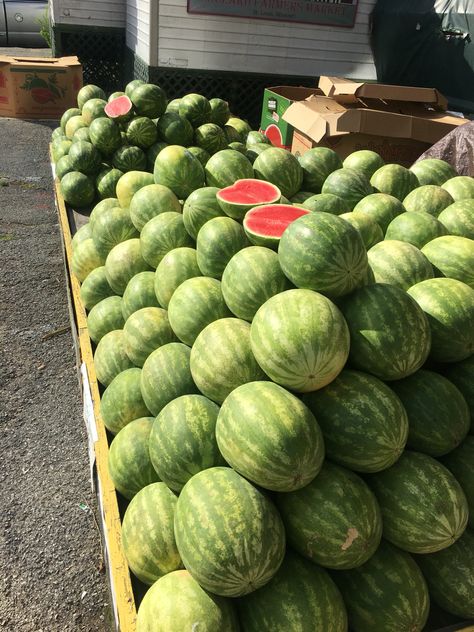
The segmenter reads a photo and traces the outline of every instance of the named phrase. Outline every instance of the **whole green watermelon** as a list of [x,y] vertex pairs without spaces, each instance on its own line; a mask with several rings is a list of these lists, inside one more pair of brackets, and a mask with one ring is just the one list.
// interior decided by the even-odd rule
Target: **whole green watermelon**
[[239,152],[229,149],[223,149],[215,153],[207,162],[205,166],[205,172],[206,184],[212,187],[223,188],[232,185],[239,179],[254,178],[254,170],[249,160]]
[[[438,219],[449,234],[467,238],[474,239],[474,199],[465,199],[454,203],[447,207],[439,214]],[[67,159],[63,157],[61,160]]]
[[434,272],[430,263],[424,254],[417,248],[411,244],[402,241],[386,239],[373,246],[368,252],[368,258],[369,264],[374,274],[375,281],[378,283],[385,283],[393,285],[405,290],[420,282],[434,277]]
[[269,377],[278,384],[297,392],[307,392],[319,389],[331,382],[340,372],[344,366],[349,352],[349,332],[341,312],[330,300],[318,293],[309,290],[295,289],[277,294],[269,299],[259,308],[252,322],[250,335],[252,351],[258,363]]
[[381,193],[391,195],[401,201],[405,199],[411,191],[417,188],[420,184],[415,174],[408,169],[398,164],[386,164],[378,169],[371,177],[370,183],[374,189]]
[[130,368],[134,368],[132,363],[126,354],[122,329],[118,329],[105,334],[98,344],[94,354],[94,365],[98,381],[106,388],[118,374]]
[[443,183],[457,175],[455,169],[450,164],[443,160],[437,159],[425,159],[417,162],[410,167],[410,169],[416,176],[421,186],[422,185],[436,185],[441,186]]
[[349,293],[362,284],[367,272],[368,263],[366,250],[359,232],[343,219],[328,213],[318,212],[304,215],[290,224],[281,237],[278,252],[280,265],[286,276],[299,288],[315,290],[331,297],[338,297]]
[[436,270],[434,271],[439,271],[440,276],[444,276],[461,281],[474,289],[474,240],[464,237],[453,235],[445,235],[432,240],[425,245],[422,250]]
[[55,165],[55,169],[57,177],[61,180],[65,174],[74,171],[71,160],[67,154],[59,158]]
[[204,170],[198,159],[194,156],[185,148],[178,145],[169,145],[162,150],[158,155],[155,162],[154,171],[154,180],[156,184],[164,185],[173,191],[179,199],[185,200],[191,193],[204,185]]
[[366,149],[364,150],[358,150],[348,155],[344,160],[342,166],[345,168],[351,168],[362,172],[369,180],[375,172],[384,165],[384,161],[379,154],[371,150]]
[[91,309],[87,318],[88,333],[91,339],[97,344],[108,332],[123,328],[124,322],[122,311],[122,299],[118,296],[111,295],[111,296],[104,298]]
[[250,243],[241,225],[237,221],[227,217],[215,217],[204,224],[198,233],[196,247],[198,265],[203,275],[219,279],[221,278],[225,268],[230,260],[237,252],[250,245]]
[[125,173],[117,169],[108,167],[98,172],[95,183],[98,195],[101,199],[105,199],[115,197],[117,184],[120,179]]
[[171,401],[182,395],[191,394],[199,392],[191,374],[190,365],[190,356],[191,350],[183,343],[171,342],[160,347],[151,353],[144,363],[141,376],[141,387],[142,395],[147,406],[155,416]]
[[179,115],[188,119],[193,127],[195,128],[209,121],[211,117],[211,106],[207,98],[202,95],[194,93],[190,93],[180,99],[178,109]]
[[217,152],[226,148],[227,144],[225,135],[221,127],[214,123],[207,123],[200,126],[195,130],[194,135],[195,144],[206,151],[211,156]]
[[245,383],[265,379],[266,377],[253,355],[250,342],[250,325],[245,321],[234,318],[222,318],[212,322],[203,329],[196,338],[191,351],[190,364],[191,371],[194,381],[202,394],[214,401],[221,404],[232,390]]
[[172,211],[172,212],[181,213],[181,206],[177,197],[168,187],[158,184],[148,184],[137,191],[130,200],[130,217],[137,230],[141,231],[147,222],[159,214]]
[[107,281],[114,291],[119,295],[123,295],[127,285],[134,275],[143,271],[150,270],[150,267],[143,257],[141,251],[139,238],[133,238],[122,242],[112,248],[107,256],[105,263]]
[[428,584],[431,596],[436,603],[445,610],[463,619],[472,619],[474,615],[474,535],[472,531],[466,530],[462,536],[453,544],[446,549],[426,555],[415,557],[422,570]]
[[105,259],[111,250],[117,245],[127,240],[139,237],[139,234],[132,222],[128,210],[120,207],[105,210],[96,220],[93,225],[92,234],[92,238],[97,249],[101,256]]
[[243,384],[232,391],[224,401],[218,415],[216,427],[216,436],[219,449],[228,464],[247,479],[261,487],[275,491],[288,492],[302,488],[312,481],[321,469],[324,456],[324,446],[322,434],[317,422],[310,410],[296,397],[281,387],[268,381],[257,381]]
[[[122,176],[118,182],[116,188],[116,196],[119,202],[119,205],[125,208],[129,208],[134,195],[141,189],[154,183],[153,175],[144,171],[129,171]],[[137,227],[139,231],[141,229]]]
[[82,303],[87,310],[91,310],[94,306],[104,299],[114,295],[114,293],[107,280],[105,270],[105,266],[100,266],[92,270],[81,285],[80,294]]
[[83,110],[82,109],[87,101],[90,99],[96,98],[105,100],[106,96],[103,90],[99,87],[93,84],[87,84],[78,91],[77,97],[77,101],[79,109]]
[[71,264],[71,270],[81,283],[83,282],[92,271],[104,264],[104,259],[97,250],[97,249],[92,238],[87,238],[76,245],[73,252]]
[[147,158],[145,152],[140,147],[128,145],[119,148],[112,156],[112,163],[114,167],[120,170],[124,173],[130,171],[145,171],[147,167]]
[[71,247],[74,252],[77,245],[83,241],[92,237],[91,222],[90,224],[90,220],[78,228],[72,237],[71,243]]
[[361,478],[349,470],[326,461],[318,475],[307,485],[299,490],[277,495],[276,502],[284,523],[289,543],[298,552],[312,561],[323,566],[334,569],[343,569],[356,568],[368,560],[374,553],[379,545],[382,533],[382,520],[379,507],[373,494]]
[[359,233],[367,250],[376,244],[382,241],[384,237],[383,231],[378,223],[368,215],[356,212],[342,213],[340,217],[351,224]]
[[389,225],[395,217],[406,212],[402,202],[392,195],[384,193],[372,193],[359,201],[354,208],[354,212],[360,213],[368,216],[373,220],[380,225],[384,234]]
[[301,557],[292,551],[287,550],[283,563],[274,577],[266,586],[238,600],[238,610],[243,629],[247,632],[287,632],[295,630],[302,632],[347,632],[347,614],[340,592],[325,570]]
[[152,119],[160,117],[165,112],[167,105],[167,99],[164,90],[158,85],[148,83],[138,85],[131,90],[130,94],[130,98],[137,114]]
[[358,568],[337,573],[333,577],[343,596],[348,612],[349,624],[354,632],[417,632],[423,630],[428,617],[430,603],[427,585],[419,568],[410,555],[383,541],[371,559]]
[[159,477],[152,465],[149,453],[149,439],[154,420],[153,416],[134,419],[121,429],[111,442],[108,457],[108,470],[114,486],[121,495],[130,500],[142,489],[148,485],[160,481]]
[[469,509],[469,515],[468,524],[471,529],[474,527],[474,470],[473,466],[474,460],[474,436],[468,435],[465,439],[458,447],[440,459],[443,465],[450,470],[460,484],[466,496]]
[[99,170],[102,161],[102,157],[100,153],[90,142],[84,141],[76,141],[71,147],[68,153],[68,157],[72,166],[74,171],[79,171],[87,175],[93,175]]
[[320,194],[313,195],[302,202],[302,207],[312,212],[319,211],[330,213],[335,215],[339,215],[351,211],[350,206],[347,201],[338,196],[331,193],[318,193]]
[[105,156],[110,156],[121,146],[122,142],[119,125],[114,121],[108,118],[98,118],[93,120],[89,128],[90,139],[92,144]]
[[272,296],[291,288],[291,284],[284,274],[279,264],[278,255],[270,249],[258,246],[250,246],[239,251],[231,258],[224,270],[222,277],[222,293],[227,305],[234,315],[244,320],[251,322],[255,314],[262,304]]
[[127,320],[130,315],[143,308],[148,307],[159,307],[161,306],[155,294],[154,287],[155,275],[153,271],[144,271],[138,273],[131,278],[126,287],[122,299],[122,311],[124,319]]
[[468,358],[474,351],[474,290],[466,284],[451,278],[436,278],[420,282],[410,288],[408,293],[418,304],[426,315],[430,325],[432,341],[431,345],[430,356],[433,360],[440,362],[457,362]]
[[138,116],[133,118],[127,123],[126,130],[126,138],[128,143],[133,146],[137,146],[145,150],[152,146],[158,139],[158,133],[157,128],[153,121],[149,118],[144,116]]
[[[270,149],[261,153],[256,159],[253,165],[256,177],[263,180],[266,180],[277,186],[285,197],[290,198],[298,192],[302,188],[303,180],[303,169],[296,157],[286,150],[281,148],[271,147]],[[243,177],[253,177],[251,175]]]
[[328,458],[337,463],[358,472],[377,472],[391,466],[403,452],[408,437],[408,420],[406,412],[400,400],[387,385],[374,376],[358,371],[344,369],[332,382],[322,389],[305,395],[302,400],[314,414],[322,430]]
[[474,355],[471,355],[470,357],[460,362],[447,364],[443,365],[443,375],[456,385],[463,395],[470,409],[471,423],[471,434],[474,434]]
[[[176,289],[186,280],[201,275],[197,262],[196,250],[188,247],[179,247],[172,250],[165,254],[163,258],[158,265],[156,270],[154,282],[154,290],[160,305],[167,309],[171,299]],[[187,316],[192,318],[195,316],[187,313]]]
[[173,571],[184,567],[176,546],[173,527],[177,501],[175,494],[162,482],[156,482],[145,487],[136,494],[129,504],[124,515],[122,525],[122,545],[125,557],[131,570],[143,583],[151,585],[159,578]]
[[460,175],[451,178],[442,184],[442,188],[447,191],[455,202],[464,199],[470,199],[474,198],[474,177]]
[[100,200],[93,208],[90,214],[88,223],[90,227],[90,237],[92,237],[92,229],[95,222],[98,217],[109,208],[114,208],[119,206],[118,199],[114,196]]
[[130,368],[119,373],[109,384],[102,395],[100,404],[101,416],[105,426],[114,436],[133,420],[150,415],[141,395],[140,384],[141,370],[138,368]]
[[385,235],[385,239],[403,241],[411,244],[420,249],[426,244],[437,237],[448,234],[448,232],[444,225],[436,218],[424,212],[405,212],[395,217],[388,225]]
[[418,212],[425,212],[437,218],[443,210],[454,202],[453,198],[446,190],[439,186],[433,185],[423,185],[412,190],[405,198],[403,204],[407,211]]
[[78,171],[71,171],[63,176],[60,185],[60,190],[65,202],[74,208],[83,208],[88,206],[93,202],[95,195],[95,189],[93,181],[90,177]]
[[336,195],[344,200],[351,211],[359,201],[373,193],[373,189],[367,177],[362,172],[349,168],[345,167],[336,170],[329,174],[324,183],[321,189],[322,194],[331,194]]
[[82,108],[81,114],[86,124],[89,126],[94,119],[107,116],[104,109],[107,104],[107,100],[100,98],[93,98],[87,100]]
[[222,99],[218,98],[212,98],[209,102],[211,107],[210,122],[215,123],[221,126],[224,126],[230,117],[230,113],[229,106],[228,102]]
[[302,189],[314,193],[320,193],[322,187],[326,179],[332,172],[342,168],[343,164],[340,158],[336,152],[328,148],[322,147],[316,147],[307,151],[298,159],[303,171]]
[[192,247],[195,245],[194,240],[190,237],[185,228],[182,214],[172,211],[158,214],[148,221],[143,227],[140,236],[140,245],[142,256],[149,265],[156,268],[168,252],[180,247]]
[[367,479],[378,500],[381,509],[384,527],[384,537],[392,543],[409,552],[416,553],[429,553],[438,551],[450,546],[461,536],[466,527],[468,516],[467,500],[458,482],[448,470],[432,457],[418,452],[405,451],[396,463],[386,470],[373,474]]
[[186,483],[178,499],[175,517],[175,533],[178,550],[187,569],[203,588],[218,595],[233,597],[243,596],[263,586],[275,575],[283,560],[285,549],[285,532],[280,516],[270,500],[232,469],[223,467],[214,467],[199,472]]
[[402,380],[392,382],[391,387],[400,399],[408,415],[409,429],[407,447],[437,457],[452,451],[465,439],[470,427],[470,417],[468,405],[459,390],[448,379],[432,371],[423,369]]
[[427,359],[431,344],[431,334],[429,322],[425,314],[413,298],[400,288],[391,285],[377,283],[360,288],[344,299],[340,305],[349,329],[351,342],[349,360],[352,367],[372,374],[385,381],[401,379],[417,371]]
[[192,192],[185,202],[183,208],[183,218],[185,227],[190,236],[196,239],[199,231],[206,222],[214,217],[225,216],[225,214],[221,208],[217,200],[216,195],[219,190],[217,187],[202,187]]
[[213,402],[201,395],[194,394],[180,396],[167,404],[161,411],[157,417],[150,436],[149,447],[150,458],[156,471],[169,488],[179,493],[189,479],[200,471],[213,467],[225,465],[225,461],[220,452],[216,441],[215,430],[219,407]]
[[192,144],[194,131],[192,126],[188,119],[183,117],[176,113],[172,112],[167,112],[159,118],[157,124],[158,136],[160,140],[170,145],[181,145],[186,147]]
[[126,353],[136,367],[142,367],[149,355],[158,348],[165,344],[176,341],[176,337],[173,332],[169,323],[167,311],[158,307],[145,307],[134,312],[126,321],[123,328]]
[[146,593],[138,609],[137,622],[137,632],[170,632],[174,630],[190,630],[199,628],[199,632],[239,632],[239,625],[232,601],[207,593],[192,577],[187,570],[179,570],[170,572],[159,579]]
[[200,332],[212,322],[232,316],[224,300],[221,289],[221,284],[217,279],[200,276],[199,274],[185,280],[176,288],[170,299],[168,306],[169,317],[171,326],[177,337],[184,343],[192,346]]

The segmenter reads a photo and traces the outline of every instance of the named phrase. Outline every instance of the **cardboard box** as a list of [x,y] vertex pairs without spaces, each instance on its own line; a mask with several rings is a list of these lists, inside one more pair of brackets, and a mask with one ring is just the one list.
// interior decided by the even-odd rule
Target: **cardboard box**
[[264,92],[260,127],[260,131],[267,135],[275,146],[290,149],[291,147],[293,135],[293,127],[282,118],[288,107],[294,102],[301,101],[315,94],[323,94],[317,87],[312,88],[289,86],[277,86],[266,88]]
[[29,58],[0,56],[0,116],[19,118],[48,119],[58,119],[65,110],[71,107],[77,107],[77,94],[82,86],[82,67],[77,57],[49,58]]
[[394,162],[409,166],[427,149],[457,126],[464,124],[467,120],[446,113],[447,101],[436,89],[392,86],[377,84],[359,84],[348,80],[322,76],[318,85],[325,96],[313,95],[303,101],[292,103],[283,116],[284,120],[295,128],[291,150],[297,156],[315,146],[325,146],[334,149],[342,158],[359,149],[370,149],[379,153],[386,162]]

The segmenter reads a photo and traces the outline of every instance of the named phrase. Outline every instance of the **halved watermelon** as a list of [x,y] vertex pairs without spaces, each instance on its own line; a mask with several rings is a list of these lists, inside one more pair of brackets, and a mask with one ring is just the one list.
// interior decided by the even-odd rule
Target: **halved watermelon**
[[270,248],[277,250],[281,236],[288,226],[294,221],[303,215],[311,212],[303,208],[285,204],[269,204],[255,207],[249,210],[246,214],[243,223],[244,230],[248,238],[253,244]]
[[133,106],[132,102],[129,97],[124,94],[113,99],[108,102],[104,109],[105,112],[108,117],[118,122],[123,122],[127,121],[131,118],[133,111]]
[[236,181],[233,185],[221,189],[216,195],[218,203],[222,210],[230,217],[237,220],[243,220],[247,211],[257,206],[265,204],[265,205],[279,203],[281,196],[281,192],[277,186],[268,182],[256,179],[241,179]]

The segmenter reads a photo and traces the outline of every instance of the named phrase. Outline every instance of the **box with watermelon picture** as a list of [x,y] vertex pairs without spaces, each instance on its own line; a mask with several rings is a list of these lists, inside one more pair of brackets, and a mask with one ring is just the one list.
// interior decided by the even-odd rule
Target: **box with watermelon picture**
[[271,141],[274,146],[290,149],[292,142],[294,128],[282,118],[289,106],[296,101],[301,101],[314,94],[321,94],[318,88],[313,88],[289,86],[268,87],[264,91],[260,128]]
[[77,94],[82,86],[82,67],[77,57],[49,58],[45,57],[31,58],[0,56],[0,116],[20,118],[43,119],[59,118],[65,110],[76,105]]

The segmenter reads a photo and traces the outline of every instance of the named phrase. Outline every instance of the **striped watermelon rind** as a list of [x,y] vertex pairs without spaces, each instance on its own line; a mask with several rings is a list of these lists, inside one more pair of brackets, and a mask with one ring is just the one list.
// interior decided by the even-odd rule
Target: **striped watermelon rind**
[[361,565],[371,557],[378,547],[382,534],[382,520],[379,507],[374,495],[364,481],[351,471],[326,461],[318,475],[308,485],[296,491],[277,495],[276,502],[284,523],[289,543],[295,550],[312,561],[325,567],[333,569],[345,569],[354,568]]
[[130,500],[144,487],[160,480],[151,462],[149,451],[149,438],[154,421],[154,417],[142,417],[132,421],[122,428],[112,441],[110,445],[108,457],[108,470],[115,488],[121,495]]
[[347,359],[349,348],[349,333],[344,319],[338,308],[327,298],[313,291],[297,289],[285,291],[270,298],[259,308],[252,322],[250,334],[252,351],[260,366],[273,381],[291,390],[299,392],[306,392],[319,389],[331,382],[341,371]]
[[193,239],[196,239],[200,228],[208,221],[213,218],[225,215],[220,206],[217,200],[216,195],[219,190],[219,187],[202,187],[192,192],[185,202],[183,208],[183,219],[186,230]]
[[464,619],[474,619],[474,535],[472,531],[466,530],[458,540],[448,548],[435,553],[415,557],[424,574],[433,600],[446,611]]
[[263,586],[275,575],[283,560],[285,549],[285,532],[280,516],[271,501],[231,468],[217,467],[201,471],[188,481],[181,492],[178,500],[175,517],[175,535],[179,552],[186,568],[204,589],[221,596],[238,597],[249,593]]
[[414,299],[398,287],[377,283],[356,290],[341,303],[341,308],[349,329],[351,342],[349,359],[352,367],[372,374],[385,381],[401,379],[413,373],[423,365],[429,354],[431,342],[431,333],[427,317]]
[[354,208],[357,203],[365,197],[373,193],[373,189],[367,177],[361,172],[347,167],[343,167],[332,172],[326,179],[321,189],[322,194],[332,194],[338,196],[347,202],[350,211]]
[[454,203],[447,207],[439,214],[438,219],[446,229],[449,234],[474,239],[474,199],[465,199]]
[[176,289],[186,280],[201,275],[197,262],[197,254],[194,248],[183,246],[174,249],[166,253],[158,265],[155,273],[154,282],[154,291],[159,302],[167,310],[170,301]]
[[336,573],[332,575],[341,592],[347,608],[350,627],[355,632],[409,632],[421,632],[424,628],[429,612],[430,600],[427,586],[420,569],[409,554],[382,540],[380,547],[366,563],[358,568]]
[[359,472],[377,472],[391,466],[399,458],[406,444],[408,433],[408,421],[406,412],[401,402],[391,389],[376,377],[363,372],[344,369],[335,380],[322,389],[305,395],[302,400],[314,413],[323,433],[328,458],[352,470]]
[[430,356],[434,361],[443,362],[455,362],[464,360],[474,353],[474,289],[458,280],[447,278],[435,278],[420,282],[408,289],[408,294],[415,300],[426,315],[430,325],[432,342]]
[[160,577],[183,567],[179,553],[177,549],[174,534],[174,519],[177,501],[175,494],[162,482],[156,482],[149,485],[140,490],[130,502],[125,512],[122,524],[122,547],[128,564],[133,574],[145,584],[151,585]]
[[215,429],[219,408],[214,402],[199,394],[192,394],[178,397],[166,405],[158,415],[152,429],[149,442],[149,453],[153,466],[161,479],[173,490],[179,493],[189,479],[200,471],[208,468],[226,465],[216,442]]
[[465,439],[458,447],[440,459],[444,466],[450,470],[461,486],[466,496],[469,508],[469,517],[468,521],[469,527],[474,528],[474,436],[468,435]]
[[278,187],[284,197],[290,198],[298,192],[301,188],[303,180],[303,170],[296,157],[288,151],[282,148],[275,147],[271,147],[258,155],[253,164],[255,175],[259,179],[268,181]]
[[456,175],[443,183],[441,187],[449,193],[455,202],[464,199],[470,199],[474,198],[474,178],[470,176],[460,175]]
[[468,358],[460,362],[443,365],[443,375],[449,379],[460,391],[464,397],[469,407],[471,419],[471,434],[474,434],[474,355],[472,355]]
[[165,344],[178,341],[170,325],[167,311],[158,307],[145,307],[133,313],[126,321],[123,328],[126,353],[136,367],[142,367],[149,355],[156,349]]
[[91,310],[96,305],[104,299],[113,296],[114,292],[108,283],[105,272],[105,266],[100,266],[91,271],[81,285],[80,293],[81,301],[84,306],[87,310]]
[[426,213],[420,212],[408,212],[408,211],[396,217],[390,222],[386,230],[385,237],[388,240],[397,240],[409,243],[420,249],[430,241],[440,236],[448,234],[447,230],[441,222],[436,218]]
[[113,295],[103,299],[96,304],[90,311],[87,318],[87,325],[90,338],[97,344],[105,334],[111,331],[123,328],[124,322],[122,311],[122,298],[118,296]]
[[126,353],[123,332],[122,328],[108,333],[99,341],[95,351],[93,360],[97,378],[102,385],[108,386],[117,375],[127,369],[135,367]]
[[317,291],[332,297],[339,297],[349,293],[362,284],[367,272],[368,263],[365,245],[357,229],[342,219],[329,213],[318,212],[307,214],[291,223],[281,237],[278,252],[281,267],[286,276],[298,287]]
[[433,278],[434,274],[432,266],[424,254],[414,245],[402,241],[385,239],[368,250],[368,262],[374,274],[375,282],[391,284],[405,290],[422,281]]
[[320,427],[310,410],[296,397],[278,385],[265,381],[258,381],[241,385],[232,391],[224,401],[218,415],[216,427],[216,438],[221,453],[229,465],[246,478],[261,487],[274,491],[287,492],[299,489],[311,482],[321,469],[324,456],[324,443]]
[[372,475],[367,479],[377,498],[381,509],[384,527],[384,537],[392,543],[411,553],[429,553],[439,551],[452,545],[462,534],[467,526],[468,510],[466,498],[458,482],[448,470],[433,458],[427,455],[406,450],[392,467]]
[[245,383],[266,379],[265,374],[258,364],[252,352],[250,341],[250,325],[245,321],[235,318],[222,318],[211,323],[202,330],[197,337],[192,347],[190,361],[191,373],[196,384],[202,394],[219,404],[237,387]]
[[190,369],[190,356],[191,350],[183,343],[171,342],[160,347],[151,353],[144,363],[141,376],[141,390],[144,401],[152,414],[157,415],[169,402],[182,395],[197,393],[197,388],[192,377]]
[[361,213],[369,217],[381,226],[381,230],[385,233],[389,224],[398,216],[405,213],[405,209],[401,201],[392,195],[385,193],[372,193],[359,201],[353,209],[354,212]]
[[157,580],[149,589],[141,601],[137,616],[137,632],[169,632],[174,629],[181,630],[191,630],[198,625],[205,632],[211,631],[239,632],[239,625],[232,601],[215,595],[211,595],[202,588],[185,569],[171,572]]
[[221,279],[224,270],[227,264],[234,254],[243,248],[250,245],[250,243],[242,227],[237,221],[227,217],[215,217],[204,224],[199,231],[196,244],[197,256],[197,263],[203,275]]
[[418,161],[409,168],[417,177],[420,185],[427,185],[429,184],[441,186],[443,183],[456,175],[456,171],[450,164],[443,160],[434,158]]
[[251,322],[260,306],[272,296],[291,288],[291,284],[282,272],[277,254],[270,249],[258,246],[251,246],[241,250],[232,257],[224,270],[222,277],[222,293],[226,303],[235,316]]
[[408,212],[425,212],[437,218],[443,210],[454,202],[453,198],[446,190],[439,186],[433,185],[422,185],[413,190],[407,195],[403,201],[404,206]]
[[445,235],[428,242],[422,249],[422,251],[432,264],[436,271],[439,271],[440,275],[452,278],[461,281],[465,283],[474,289],[474,240],[454,235]]
[[264,587],[238,600],[238,610],[241,623],[245,632],[288,632],[294,630],[317,632],[347,632],[347,614],[342,597],[335,584],[325,570],[306,560],[288,549],[284,561],[274,578]]
[[114,435],[120,431],[129,423],[135,419],[143,417],[149,416],[149,411],[143,400],[141,393],[140,384],[141,370],[138,368],[129,368],[119,373],[109,384],[102,395],[100,405],[101,416],[105,426]]
[[407,197],[410,192],[417,188],[420,184],[414,172],[398,164],[386,164],[378,169],[371,177],[370,183],[376,191],[390,195],[402,201]]
[[137,191],[131,199],[129,209],[131,220],[138,231],[142,230],[146,223],[159,214],[171,211],[181,213],[181,206],[177,197],[169,188],[160,184],[148,184]]
[[391,387],[403,403],[408,416],[409,430],[407,446],[412,449],[437,457],[452,451],[461,443],[468,433],[470,425],[470,415],[466,401],[458,389],[449,380],[435,372],[422,369],[402,380],[391,383]]
[[140,239],[134,238],[122,242],[113,247],[107,256],[105,263],[107,281],[114,291],[119,295],[123,295],[129,282],[136,273],[152,269],[143,257],[140,246]]
[[182,282],[172,296],[168,306],[168,314],[171,327],[178,338],[184,343],[192,346],[200,332],[212,322],[232,316],[224,300],[221,289],[221,283],[216,279],[209,277],[196,276]]
[[155,295],[154,285],[155,275],[153,271],[144,271],[134,275],[127,285],[122,298],[122,311],[124,319],[127,320],[132,314],[140,309],[147,307],[161,307]]
[[140,246],[143,258],[150,266],[156,269],[165,255],[176,248],[183,247],[192,247],[196,244],[185,229],[182,214],[174,211],[160,213],[145,224],[140,234]]

